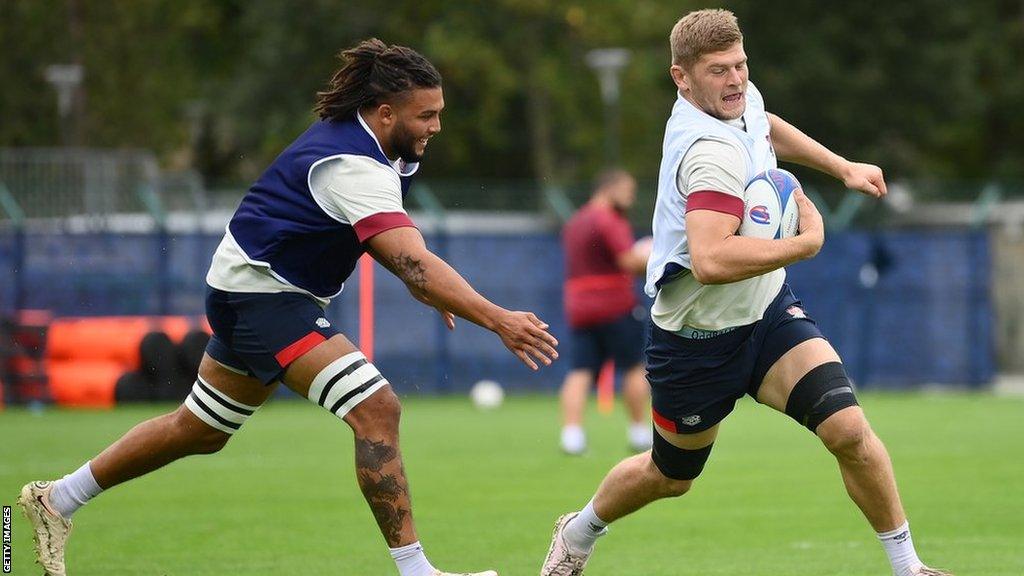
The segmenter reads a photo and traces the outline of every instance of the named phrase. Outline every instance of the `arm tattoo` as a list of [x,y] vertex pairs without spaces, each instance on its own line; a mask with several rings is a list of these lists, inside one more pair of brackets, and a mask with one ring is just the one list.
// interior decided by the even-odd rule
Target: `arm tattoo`
[[427,281],[425,274],[426,270],[421,260],[415,258],[402,252],[390,259],[390,269],[404,282],[421,290],[425,288]]

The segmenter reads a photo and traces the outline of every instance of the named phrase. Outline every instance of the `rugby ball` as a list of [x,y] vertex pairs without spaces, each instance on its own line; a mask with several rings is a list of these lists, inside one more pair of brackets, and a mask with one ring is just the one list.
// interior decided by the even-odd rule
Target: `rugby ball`
[[802,187],[793,174],[783,169],[769,169],[754,177],[745,189],[745,201],[743,218],[737,233],[742,236],[769,239],[787,238],[797,235],[799,223],[799,211],[794,192]]

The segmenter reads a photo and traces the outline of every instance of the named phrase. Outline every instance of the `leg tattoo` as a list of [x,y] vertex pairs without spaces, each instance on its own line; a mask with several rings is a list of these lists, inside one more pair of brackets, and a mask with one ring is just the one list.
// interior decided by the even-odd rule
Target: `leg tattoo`
[[397,457],[397,449],[383,441],[375,441],[356,437],[356,449],[355,453],[357,469],[368,469],[374,472],[379,472],[383,466]]
[[382,533],[389,546],[394,547],[400,543],[404,526],[410,517],[410,505],[406,478],[397,448],[383,441],[377,441],[364,438],[356,438],[356,461],[358,482]]

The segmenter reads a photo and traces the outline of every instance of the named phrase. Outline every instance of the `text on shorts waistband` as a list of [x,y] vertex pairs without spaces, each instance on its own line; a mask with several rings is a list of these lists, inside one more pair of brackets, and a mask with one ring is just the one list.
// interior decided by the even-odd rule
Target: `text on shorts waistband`
[[739,327],[731,327],[718,330],[706,330],[684,325],[680,330],[673,332],[678,336],[689,339],[700,340],[707,339],[731,332],[737,329]]

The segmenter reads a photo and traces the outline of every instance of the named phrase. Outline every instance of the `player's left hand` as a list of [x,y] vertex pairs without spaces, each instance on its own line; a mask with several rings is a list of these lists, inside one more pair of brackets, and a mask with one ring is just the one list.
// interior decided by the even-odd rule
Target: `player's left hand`
[[508,349],[512,352],[526,365],[533,370],[538,370],[537,359],[545,366],[550,365],[554,359],[558,359],[558,354],[555,348],[558,344],[557,339],[548,332],[549,325],[540,320],[537,316],[530,312],[502,310],[502,315],[492,330],[497,334]]
[[449,330],[454,330],[455,326],[454,321],[455,317],[453,313],[449,311],[439,307],[435,307],[441,316],[445,324]]
[[875,165],[864,163],[848,162],[842,178],[845,186],[850,189],[854,189],[876,198],[886,195],[887,191],[886,186],[881,168]]

